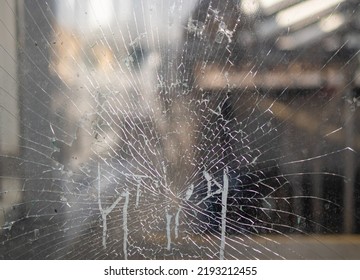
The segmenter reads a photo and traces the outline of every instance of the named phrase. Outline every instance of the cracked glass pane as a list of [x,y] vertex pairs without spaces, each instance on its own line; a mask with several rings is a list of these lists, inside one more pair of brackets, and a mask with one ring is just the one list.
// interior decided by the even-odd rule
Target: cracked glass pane
[[0,0],[0,217],[0,259],[360,259],[360,175],[359,171],[360,131],[358,127],[360,100],[360,5],[357,0],[201,0],[146,0],[26,1]]

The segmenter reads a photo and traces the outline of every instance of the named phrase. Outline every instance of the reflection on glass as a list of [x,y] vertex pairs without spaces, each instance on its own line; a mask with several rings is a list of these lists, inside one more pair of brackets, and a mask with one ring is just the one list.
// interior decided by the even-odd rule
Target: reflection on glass
[[189,0],[153,1],[70,1],[41,2],[23,1],[1,1],[0,50],[1,113],[0,142],[0,258],[7,259],[248,259],[342,259],[359,258],[359,148],[359,130],[356,125],[359,115],[360,5],[352,0],[316,1],[235,1],[231,0],[193,1]]

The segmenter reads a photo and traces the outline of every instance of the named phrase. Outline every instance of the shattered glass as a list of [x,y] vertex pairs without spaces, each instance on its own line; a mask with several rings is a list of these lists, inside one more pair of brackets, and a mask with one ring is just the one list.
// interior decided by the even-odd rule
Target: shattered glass
[[0,259],[343,259],[360,258],[360,175],[359,170],[360,132],[358,128],[360,100],[360,3],[356,0],[223,0],[151,0],[21,1],[1,0],[0,29]]

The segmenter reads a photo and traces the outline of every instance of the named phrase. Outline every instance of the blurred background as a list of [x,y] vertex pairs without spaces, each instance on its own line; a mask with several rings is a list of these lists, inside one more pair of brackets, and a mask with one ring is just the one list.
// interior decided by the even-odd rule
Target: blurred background
[[360,171],[359,166],[360,136],[359,126],[360,88],[360,3],[356,0],[234,0],[192,1],[188,0],[26,1],[0,0],[0,243],[0,259],[47,258],[141,258],[191,259],[225,258],[360,259]]

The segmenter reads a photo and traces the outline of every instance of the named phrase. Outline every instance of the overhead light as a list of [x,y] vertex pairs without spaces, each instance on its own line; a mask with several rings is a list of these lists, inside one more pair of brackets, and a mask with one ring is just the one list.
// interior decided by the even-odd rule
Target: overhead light
[[338,14],[333,14],[326,18],[321,20],[315,24],[309,26],[305,28],[295,32],[290,35],[281,37],[278,41],[277,44],[280,49],[287,50],[293,50],[301,47],[305,45],[312,44],[321,40],[327,36],[332,32],[336,31],[346,23],[346,19],[344,15]]
[[317,20],[317,16],[326,13],[330,10],[335,8],[336,6],[345,1],[346,0],[309,0],[296,5],[289,8],[280,12],[276,16],[276,22],[279,26],[284,27],[289,27],[297,24],[307,20]]
[[345,23],[345,18],[343,15],[339,14],[335,14],[331,16],[320,21],[319,25],[320,29],[324,32],[329,33],[337,29]]

